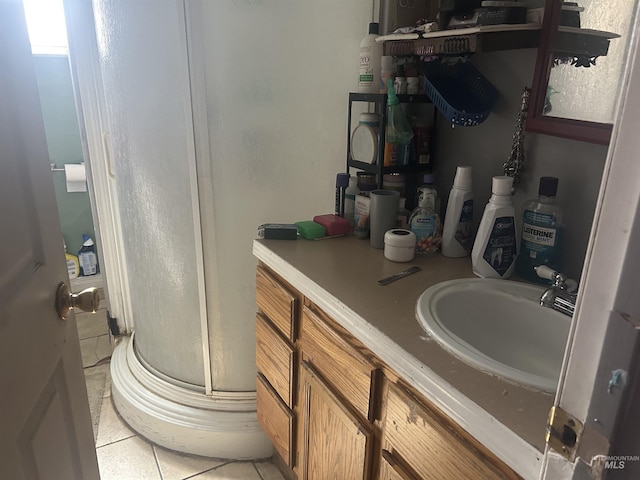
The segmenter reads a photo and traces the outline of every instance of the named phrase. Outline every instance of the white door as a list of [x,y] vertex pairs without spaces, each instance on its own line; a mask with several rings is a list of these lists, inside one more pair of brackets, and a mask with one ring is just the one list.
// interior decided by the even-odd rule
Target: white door
[[640,163],[637,158],[640,147],[640,18],[636,12],[624,81],[588,249],[579,297],[555,404],[585,428],[568,460],[561,453],[546,449],[541,478],[549,479],[616,478],[640,478],[639,452],[617,438],[619,427],[632,420],[624,417],[626,396],[638,390],[637,360],[640,331],[640,187]]
[[0,478],[13,480],[54,479],[73,479],[90,480],[99,478],[89,410],[74,315],[70,314],[66,320],[59,319],[54,308],[54,298],[58,282],[69,282],[55,200],[36,82],[21,0],[2,1],[0,6],[0,178]]

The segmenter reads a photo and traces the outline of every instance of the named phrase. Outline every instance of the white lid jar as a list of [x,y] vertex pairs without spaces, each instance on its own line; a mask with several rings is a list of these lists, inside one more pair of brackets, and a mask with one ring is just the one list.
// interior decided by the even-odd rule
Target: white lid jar
[[384,255],[388,260],[396,262],[409,262],[414,258],[416,241],[416,235],[409,230],[403,229],[391,229],[386,232],[384,236]]

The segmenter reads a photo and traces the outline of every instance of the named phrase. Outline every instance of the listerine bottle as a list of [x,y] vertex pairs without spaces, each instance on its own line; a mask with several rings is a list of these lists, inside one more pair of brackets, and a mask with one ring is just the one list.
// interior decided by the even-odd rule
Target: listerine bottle
[[539,283],[549,283],[548,281],[537,276],[534,268],[540,265],[546,265],[557,271],[563,271],[560,262],[560,236],[562,216],[562,212],[556,203],[556,197],[558,182],[558,177],[541,177],[539,183],[538,198],[527,201],[523,206],[523,215],[520,250],[516,262],[516,271],[523,279]]

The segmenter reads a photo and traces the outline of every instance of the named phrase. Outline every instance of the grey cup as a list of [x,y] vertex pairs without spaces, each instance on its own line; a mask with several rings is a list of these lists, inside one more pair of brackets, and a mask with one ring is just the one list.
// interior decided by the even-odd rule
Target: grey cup
[[396,226],[397,213],[399,208],[399,192],[391,190],[378,189],[370,192],[370,244],[372,248],[384,249],[384,234],[389,230]]

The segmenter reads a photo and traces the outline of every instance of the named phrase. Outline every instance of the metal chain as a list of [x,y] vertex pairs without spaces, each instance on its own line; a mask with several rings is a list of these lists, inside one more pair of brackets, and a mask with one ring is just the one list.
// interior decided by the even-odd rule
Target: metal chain
[[513,177],[513,182],[512,193],[514,193],[518,184],[520,183],[520,175],[524,169],[525,156],[524,153],[524,141],[525,133],[524,129],[528,108],[531,89],[525,86],[522,93],[520,109],[516,121],[511,152],[508,159],[503,165],[505,175]]

